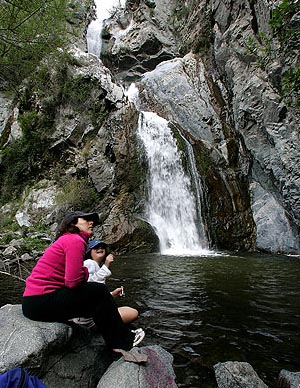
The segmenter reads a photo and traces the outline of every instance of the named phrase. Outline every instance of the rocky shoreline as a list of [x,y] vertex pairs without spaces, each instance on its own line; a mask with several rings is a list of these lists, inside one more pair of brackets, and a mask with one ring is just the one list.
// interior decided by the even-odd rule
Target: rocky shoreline
[[[0,374],[16,366],[25,368],[40,378],[48,388],[74,388],[79,386],[83,388],[105,388],[109,387],[128,388],[147,388],[160,387],[173,388],[177,387],[175,373],[173,367],[173,356],[159,345],[148,345],[133,349],[148,360],[142,363],[129,362],[107,350],[101,336],[87,329],[60,323],[48,323],[31,321],[23,316],[20,305],[6,305],[0,308],[0,344],[2,351],[0,362]],[[244,362],[229,361],[217,363],[214,367],[217,388],[264,388],[268,387],[260,378],[249,363]],[[293,372],[282,369],[277,381],[276,388],[298,388],[300,384],[300,372]]]

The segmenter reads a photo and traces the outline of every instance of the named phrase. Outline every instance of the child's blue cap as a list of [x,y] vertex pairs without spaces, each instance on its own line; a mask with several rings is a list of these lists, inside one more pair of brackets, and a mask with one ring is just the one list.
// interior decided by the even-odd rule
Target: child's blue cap
[[107,248],[107,244],[104,242],[100,240],[96,240],[96,239],[94,240],[90,240],[88,244],[88,250],[94,249],[98,247]]

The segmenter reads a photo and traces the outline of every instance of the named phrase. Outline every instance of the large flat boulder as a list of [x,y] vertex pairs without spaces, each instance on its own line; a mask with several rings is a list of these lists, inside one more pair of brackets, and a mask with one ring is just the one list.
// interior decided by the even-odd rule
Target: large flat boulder
[[113,363],[112,363],[99,382],[96,388],[107,388],[111,387],[126,388],[151,388],[155,387],[170,388],[176,388],[175,375],[172,365],[173,359],[172,355],[159,346],[156,345],[152,346],[147,346],[139,348],[139,352],[143,354],[147,357],[147,362],[142,364],[125,361],[123,357]]
[[72,328],[60,323],[48,323],[32,321],[23,316],[22,312],[21,305],[5,305],[0,310],[0,348],[2,349],[0,361],[0,372],[2,373],[8,369],[22,365],[31,369],[40,368],[43,364],[48,354],[55,348],[62,347],[70,339],[72,332]]
[[25,367],[32,373],[38,376],[48,388],[86,388],[95,387],[106,369],[112,361],[112,357],[105,347],[102,337],[98,334],[82,328],[77,327],[73,328],[65,324],[32,321],[22,315],[21,305],[5,305],[0,310],[0,347],[1,351],[0,362],[0,373],[17,366]]

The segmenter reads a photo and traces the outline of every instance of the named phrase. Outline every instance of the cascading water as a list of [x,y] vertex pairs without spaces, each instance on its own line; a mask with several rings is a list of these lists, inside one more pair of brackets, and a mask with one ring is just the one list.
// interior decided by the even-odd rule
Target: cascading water
[[88,27],[87,32],[87,44],[88,52],[95,55],[100,58],[102,46],[102,39],[101,35],[102,35],[103,24],[104,20],[109,18],[113,8],[124,8],[127,0],[94,0],[96,7],[96,19],[91,22]]
[[191,189],[191,181],[184,171],[177,145],[167,121],[156,114],[152,112],[140,112],[138,133],[143,142],[147,156],[149,165],[149,197],[147,209],[147,218],[149,222],[154,228],[159,238],[161,251],[162,254],[171,255],[192,255],[207,254],[207,241],[205,235],[200,236],[199,231],[196,226],[197,222],[196,217],[195,197]]

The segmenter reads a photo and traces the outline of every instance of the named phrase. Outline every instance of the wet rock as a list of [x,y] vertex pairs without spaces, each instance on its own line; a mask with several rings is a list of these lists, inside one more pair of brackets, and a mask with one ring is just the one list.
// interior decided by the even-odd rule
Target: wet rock
[[267,388],[267,385],[262,381],[254,370],[251,365],[245,362],[228,361],[214,365],[215,375],[217,382],[218,388]]
[[300,384],[300,372],[292,372],[284,369],[280,371],[279,377],[277,383],[277,388],[299,388]]
[[[261,187],[256,181],[251,184],[252,196],[252,208],[257,230],[257,247],[264,251],[281,253],[282,252],[287,252],[291,253],[300,251],[300,245],[297,233],[292,227],[288,215],[282,206],[278,202],[275,197]],[[273,233],[269,233],[270,229]]]

